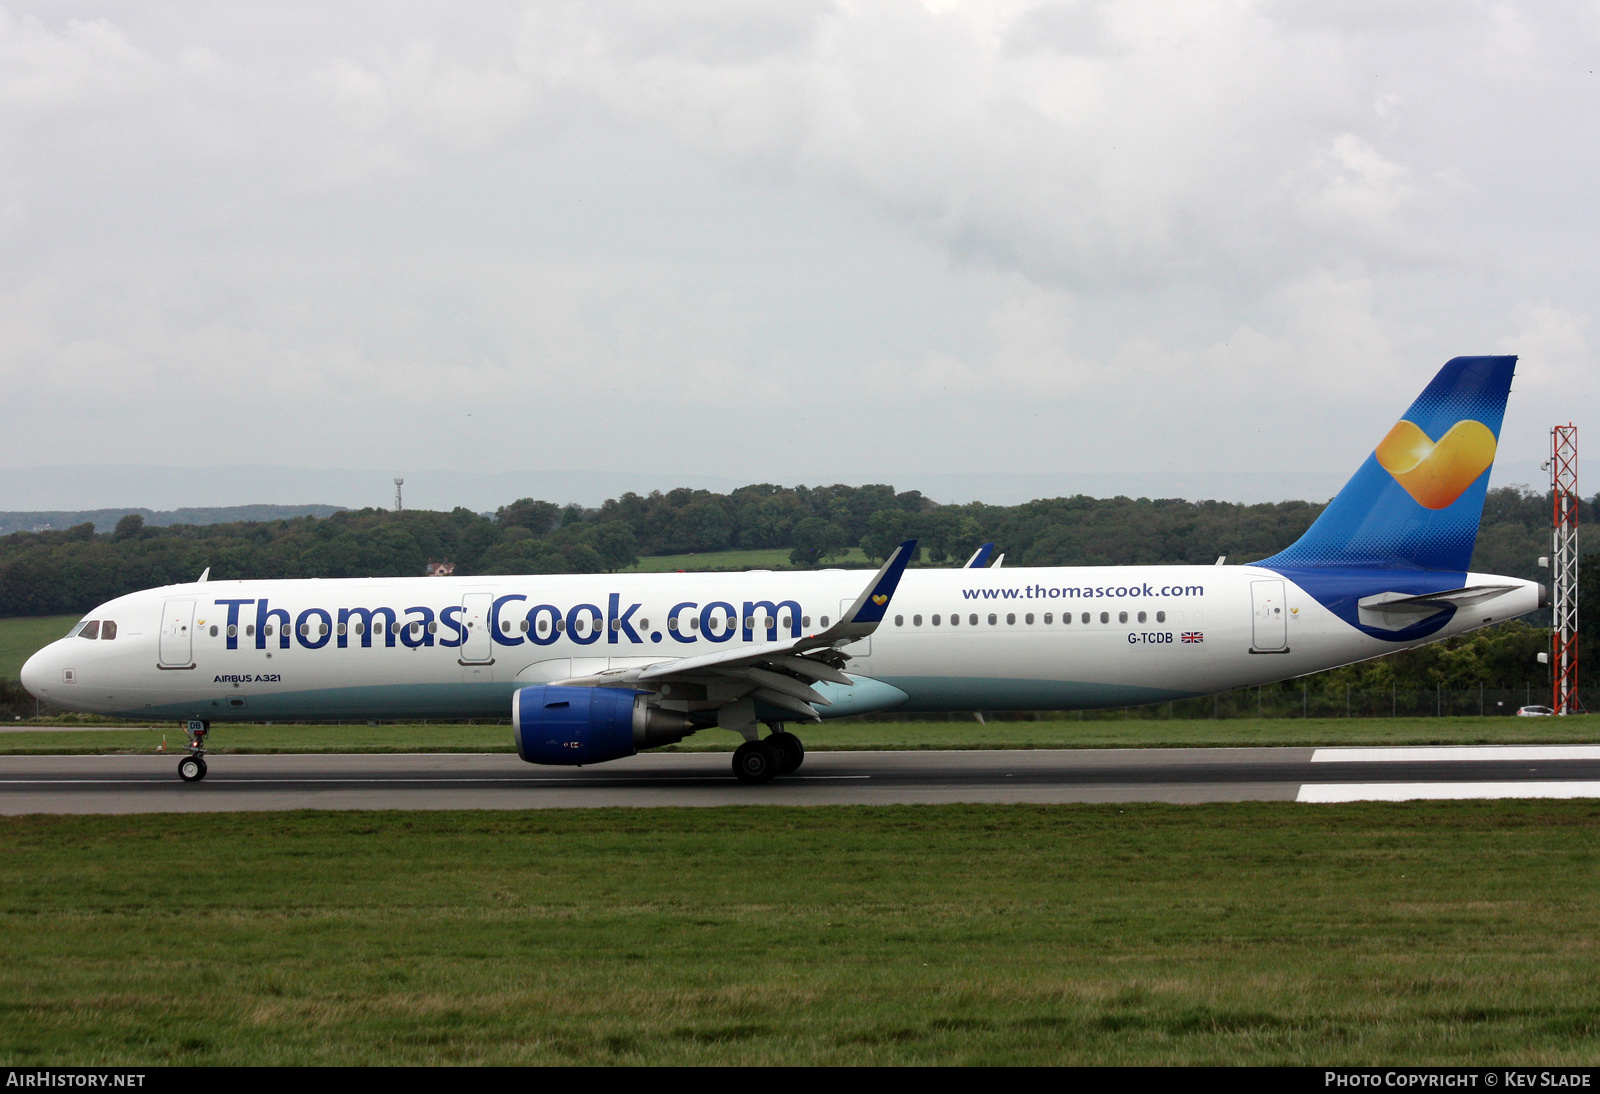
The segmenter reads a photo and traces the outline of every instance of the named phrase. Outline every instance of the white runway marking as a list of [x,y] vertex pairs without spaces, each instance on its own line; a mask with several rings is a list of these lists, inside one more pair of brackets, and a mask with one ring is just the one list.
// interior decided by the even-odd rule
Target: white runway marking
[[1495,761],[1584,760],[1600,760],[1600,745],[1531,745],[1527,746],[1449,746],[1427,747],[1332,747],[1315,749],[1310,762]]
[[1384,801],[1393,802],[1418,800],[1528,798],[1579,798],[1600,797],[1600,781],[1503,781],[1496,782],[1384,783],[1307,784],[1301,786],[1295,801],[1311,803],[1332,803],[1362,801]]

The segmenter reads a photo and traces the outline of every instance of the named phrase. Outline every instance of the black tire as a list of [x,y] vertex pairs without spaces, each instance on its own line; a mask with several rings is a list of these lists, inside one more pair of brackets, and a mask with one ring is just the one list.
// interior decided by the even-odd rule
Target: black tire
[[780,754],[766,740],[746,741],[733,755],[733,768],[735,776],[740,782],[748,784],[759,784],[768,782],[778,774],[780,765]]
[[197,782],[205,778],[207,770],[204,759],[200,757],[186,757],[179,763],[179,770],[180,778],[186,782]]
[[799,769],[804,760],[805,750],[799,737],[787,731],[781,731],[766,738],[767,743],[777,750],[780,756],[779,774],[789,774]]

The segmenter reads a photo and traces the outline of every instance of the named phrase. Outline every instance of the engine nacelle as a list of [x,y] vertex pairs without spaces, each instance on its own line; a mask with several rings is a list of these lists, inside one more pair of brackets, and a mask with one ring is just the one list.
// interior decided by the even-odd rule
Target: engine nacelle
[[641,749],[675,742],[694,731],[689,716],[651,706],[649,693],[618,688],[542,685],[521,688],[514,694],[512,716],[514,741],[520,758],[528,762],[550,765],[579,765],[603,762],[634,754]]

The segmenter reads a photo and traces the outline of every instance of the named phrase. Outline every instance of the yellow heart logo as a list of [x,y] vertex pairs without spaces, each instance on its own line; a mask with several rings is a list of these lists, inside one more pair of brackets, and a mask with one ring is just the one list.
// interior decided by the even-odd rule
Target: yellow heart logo
[[1476,420],[1459,420],[1436,442],[1413,423],[1401,419],[1375,448],[1376,460],[1417,503],[1431,510],[1447,509],[1493,462],[1496,451],[1496,440],[1491,430]]
[[879,606],[883,606],[889,601],[889,596],[880,594],[872,597],[873,602]]

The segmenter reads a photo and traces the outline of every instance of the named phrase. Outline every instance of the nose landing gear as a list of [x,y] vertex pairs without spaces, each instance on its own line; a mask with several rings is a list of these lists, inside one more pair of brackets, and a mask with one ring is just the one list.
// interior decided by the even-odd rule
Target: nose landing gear
[[187,725],[189,740],[186,746],[189,755],[181,760],[178,769],[180,777],[184,782],[198,782],[206,777],[207,767],[204,759],[206,739],[209,731],[209,723],[202,720],[190,720]]

